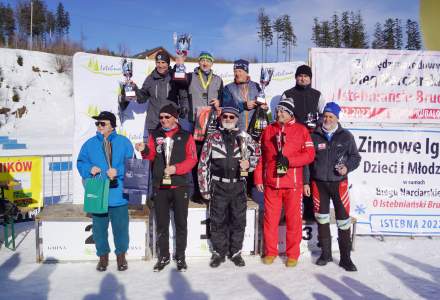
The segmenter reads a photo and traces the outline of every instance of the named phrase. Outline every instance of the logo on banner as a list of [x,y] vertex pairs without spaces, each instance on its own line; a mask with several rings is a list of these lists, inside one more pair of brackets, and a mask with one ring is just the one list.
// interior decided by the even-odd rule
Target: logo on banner
[[93,73],[98,74],[109,76],[113,76],[120,75],[122,71],[120,65],[114,64],[103,64],[98,61],[98,59],[94,58],[90,58],[86,66],[87,70]]

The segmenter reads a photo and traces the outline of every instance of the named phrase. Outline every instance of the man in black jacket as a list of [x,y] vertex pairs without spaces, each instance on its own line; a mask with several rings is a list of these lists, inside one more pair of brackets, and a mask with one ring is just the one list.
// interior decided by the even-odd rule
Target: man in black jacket
[[[314,162],[305,168],[304,177],[304,195],[310,196],[312,189],[312,194],[316,221],[318,222],[318,238],[322,251],[321,255],[315,264],[322,266],[332,261],[331,247],[330,222],[330,198],[332,199],[335,212],[338,229],[338,241],[341,259],[339,265],[347,271],[357,271],[356,267],[351,260],[350,256],[351,248],[350,228],[351,226],[349,192],[347,177],[348,173],[354,170],[359,166],[361,159],[353,135],[347,130],[343,128],[338,122],[340,110],[340,106],[333,102],[328,102],[324,109],[322,125],[318,126],[311,136],[314,144],[316,154]],[[309,187],[311,182],[312,188]]]
[[[178,82],[172,78],[174,71],[170,66],[170,57],[166,52],[162,51],[157,53],[155,59],[156,63],[156,67],[146,79],[140,89],[134,84],[134,88],[136,93],[137,103],[146,103],[148,100],[148,106],[145,124],[145,129],[149,131],[155,130],[159,125],[159,111],[164,106],[173,103],[178,106],[179,106],[181,102],[185,102],[187,95],[185,90],[180,88]],[[129,105],[124,96],[121,99],[121,108],[124,109]]]
[[[195,145],[192,135],[182,129],[177,122],[178,116],[178,112],[174,105],[170,104],[161,108],[159,115],[161,128],[152,131],[147,144],[141,143],[136,143],[136,150],[141,151],[143,159],[147,159],[153,162],[152,167],[154,209],[156,221],[159,251],[158,256],[158,260],[154,267],[154,271],[160,271],[170,262],[169,241],[169,233],[170,209],[173,209],[176,237],[175,257],[178,271],[184,271],[188,268],[185,259],[185,253],[187,242],[187,225],[188,207],[189,201],[188,197],[189,173],[197,162],[197,157]],[[169,165],[168,166],[165,160],[166,143],[171,139],[172,143]],[[169,176],[170,182],[163,181],[165,175]]]
[[311,85],[312,72],[310,67],[306,65],[302,65],[297,68],[295,75],[296,85],[292,88],[285,91],[282,95],[282,99],[288,98],[293,99],[294,104],[295,108],[294,114],[297,121],[302,124],[306,124],[308,114],[310,113],[314,114],[322,112],[325,102],[321,94],[318,90],[312,88]]

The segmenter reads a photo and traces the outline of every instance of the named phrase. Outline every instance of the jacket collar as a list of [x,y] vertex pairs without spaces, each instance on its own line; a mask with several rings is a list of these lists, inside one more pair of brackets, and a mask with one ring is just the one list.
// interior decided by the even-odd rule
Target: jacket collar
[[[108,140],[111,141],[117,136],[116,130],[113,130],[111,134],[109,135]],[[101,133],[97,131],[96,134],[96,138],[97,136],[98,140],[103,141],[104,139],[103,133],[102,135]]]

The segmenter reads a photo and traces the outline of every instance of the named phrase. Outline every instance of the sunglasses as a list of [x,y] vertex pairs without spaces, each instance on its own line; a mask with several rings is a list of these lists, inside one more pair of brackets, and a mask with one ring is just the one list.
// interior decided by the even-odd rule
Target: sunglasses
[[106,122],[102,121],[96,121],[95,124],[97,127],[100,126],[105,127],[106,126]]
[[162,116],[158,117],[160,118],[160,120],[164,119],[168,119],[167,120],[171,118],[171,116],[167,115],[166,116]]
[[228,119],[233,120],[237,117],[236,116],[232,115],[222,115],[223,120],[224,119]]

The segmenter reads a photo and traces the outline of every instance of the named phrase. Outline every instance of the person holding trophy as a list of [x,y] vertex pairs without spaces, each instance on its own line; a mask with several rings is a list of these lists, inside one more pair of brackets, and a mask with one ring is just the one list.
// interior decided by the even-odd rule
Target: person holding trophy
[[125,166],[125,160],[133,157],[133,148],[131,142],[125,137],[116,133],[116,117],[113,113],[106,111],[102,111],[98,116],[94,116],[97,131],[95,136],[87,140],[82,146],[77,159],[77,168],[82,178],[85,179],[100,176],[110,179],[108,202],[108,214],[92,214],[93,224],[93,239],[95,243],[97,256],[99,256],[99,261],[96,269],[101,272],[106,270],[108,266],[110,250],[108,240],[108,230],[109,222],[111,222],[114,239],[115,248],[115,252],[117,259],[117,267],[119,271],[125,271],[128,267],[125,255],[128,249],[129,243],[129,226],[128,203],[128,195],[123,193],[123,182]]
[[[321,255],[316,262],[317,265],[322,266],[333,260],[331,250],[330,219],[330,197],[333,202],[338,230],[338,239],[340,254],[340,260],[339,265],[347,271],[357,271],[356,267],[353,263],[350,256],[351,250],[351,238],[350,229],[351,225],[350,210],[350,200],[349,202],[347,175],[359,166],[361,159],[353,135],[347,130],[342,127],[338,121],[341,108],[334,102],[328,102],[324,108],[323,119],[322,125],[318,126],[311,136],[315,147],[316,155],[314,162],[305,169],[304,194],[308,196],[312,194],[314,205],[315,217],[318,224],[318,239],[322,250]],[[312,186],[311,192],[310,181]]]
[[143,143],[138,143],[135,145],[136,149],[141,152],[143,158],[152,161],[152,171],[153,191],[154,211],[156,220],[158,241],[158,260],[154,267],[154,271],[161,271],[164,267],[170,263],[169,238],[170,209],[172,209],[174,214],[174,220],[176,231],[176,246],[174,256],[177,266],[177,271],[184,271],[188,268],[185,259],[185,253],[187,242],[187,222],[189,198],[188,196],[189,174],[194,166],[197,164],[197,157],[195,144],[192,135],[182,129],[178,123],[178,113],[177,109],[172,103],[161,108],[159,115],[160,123],[161,127],[153,131],[149,137],[147,146]]
[[255,168],[260,152],[259,144],[253,140],[251,136],[238,128],[239,109],[232,107],[222,107],[221,123],[219,128],[207,137],[202,150],[198,167],[198,177],[201,195],[205,199],[209,201],[211,243],[213,248],[210,266],[215,268],[225,261],[225,256],[229,255],[232,262],[237,266],[242,267],[245,263],[241,255],[246,223],[247,200],[246,191],[246,182],[248,174]]
[[[159,111],[164,106],[173,103],[178,106],[180,102],[185,102],[186,94],[173,79],[174,77],[175,70],[170,67],[170,57],[168,53],[164,51],[159,51],[155,57],[155,68],[150,75],[147,76],[141,88],[138,88],[136,84],[131,80],[123,85],[126,87],[128,83],[130,87],[122,89],[123,95],[121,96],[120,105],[121,108],[127,107],[128,101],[136,101],[139,103],[148,103],[145,125],[145,130],[152,131],[159,127]],[[129,92],[134,90],[135,94],[130,97],[125,94],[127,89]]]
[[[221,109],[220,107],[223,89],[223,82],[220,76],[213,73],[212,67],[214,62],[214,58],[210,52],[202,51],[199,56],[199,66],[191,73],[187,73],[183,84],[188,90],[188,102],[185,104],[181,104],[181,109],[187,113],[185,122],[189,123],[189,127],[194,137],[196,144],[198,157],[200,155],[204,141],[207,135],[217,128],[217,117],[220,113]],[[192,201],[200,201],[201,198],[198,186],[197,175],[197,167],[192,171],[194,187],[194,193],[192,197]]]
[[311,129],[315,128],[319,118],[319,115],[323,110],[325,103],[324,99],[319,91],[311,87],[312,71],[310,67],[306,65],[300,65],[295,72],[295,77],[296,83],[294,87],[283,92],[281,99],[293,99],[293,103],[295,107],[294,114],[297,122],[305,125]]
[[223,96],[222,107],[237,107],[240,113],[240,117],[238,125],[241,130],[248,131],[248,127],[257,108],[259,106],[265,110],[268,110],[268,106],[265,102],[261,102],[259,97],[262,91],[258,83],[250,80],[249,73],[249,62],[242,59],[234,61],[234,81],[224,87]]
[[278,255],[278,228],[282,207],[284,206],[286,221],[286,253],[287,257],[286,266],[291,267],[296,266],[300,252],[300,244],[302,237],[302,224],[301,207],[303,184],[303,166],[313,162],[315,153],[311,139],[307,129],[303,125],[296,122],[294,116],[294,107],[291,101],[283,100],[276,106],[277,119],[264,130],[261,139],[262,155],[254,173],[254,181],[258,191],[264,192],[264,254],[263,263],[271,265]]

